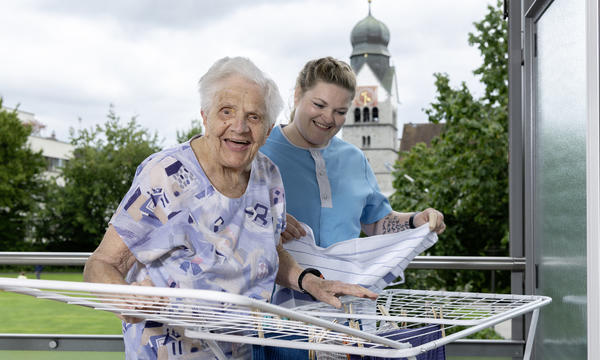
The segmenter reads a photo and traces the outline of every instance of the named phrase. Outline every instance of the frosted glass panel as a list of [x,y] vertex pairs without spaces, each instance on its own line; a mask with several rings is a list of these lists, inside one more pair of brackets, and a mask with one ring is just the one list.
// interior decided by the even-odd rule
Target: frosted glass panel
[[534,237],[538,270],[538,293],[552,297],[553,303],[542,311],[536,339],[536,359],[586,359],[586,343],[586,173],[585,54],[585,0],[555,0],[537,22],[537,49],[535,86],[534,197]]

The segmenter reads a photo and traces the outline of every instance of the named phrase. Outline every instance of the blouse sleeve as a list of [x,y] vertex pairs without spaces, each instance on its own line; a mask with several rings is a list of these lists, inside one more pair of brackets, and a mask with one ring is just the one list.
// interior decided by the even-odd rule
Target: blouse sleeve
[[130,188],[112,217],[110,222],[137,259],[143,263],[148,264],[171,250],[168,239],[169,230],[177,219],[177,214],[181,213],[181,204],[179,200],[185,191],[181,181],[177,181],[181,174],[187,172],[182,163],[171,157],[166,157],[162,159],[153,159],[145,161],[138,169]]
[[371,224],[381,219],[390,213],[392,209],[387,198],[382,194],[378,186],[374,173],[367,160],[363,155],[364,168],[365,170],[365,180],[370,190],[369,194],[367,197],[365,205],[362,212],[360,221],[364,224]]

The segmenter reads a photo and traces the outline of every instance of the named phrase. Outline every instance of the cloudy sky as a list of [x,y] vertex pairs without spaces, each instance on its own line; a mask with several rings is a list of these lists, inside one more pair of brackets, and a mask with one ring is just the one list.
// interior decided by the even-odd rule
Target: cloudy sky
[[[175,144],[177,130],[189,129],[192,119],[199,118],[198,79],[216,59],[225,56],[247,56],[276,81],[284,98],[290,101],[296,74],[308,59],[329,55],[348,61],[351,52],[350,33],[354,25],[368,14],[367,0],[109,0],[96,1],[40,0],[0,0],[0,94],[6,106],[34,113],[37,119],[48,127],[41,134],[49,137],[53,131],[59,140],[69,141],[69,128],[89,127],[105,121],[110,104],[114,104],[116,113],[126,120],[135,115],[143,126],[158,133],[164,146]],[[484,17],[489,0],[372,0],[372,15],[387,25],[391,34],[389,49],[396,68],[400,101],[398,123],[426,122],[422,109],[434,100],[433,72],[444,72],[449,74],[455,86],[464,80],[477,95],[482,90],[472,72],[481,62],[478,51],[467,44],[467,33],[474,30],[472,23]],[[287,108],[281,118],[290,112]]]

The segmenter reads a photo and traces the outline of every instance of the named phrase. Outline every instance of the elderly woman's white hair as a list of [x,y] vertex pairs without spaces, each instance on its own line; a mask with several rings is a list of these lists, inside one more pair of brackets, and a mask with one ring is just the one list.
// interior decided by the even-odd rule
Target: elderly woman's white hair
[[263,91],[266,109],[266,116],[270,123],[270,126],[274,124],[284,105],[284,103],[277,86],[271,79],[247,58],[241,57],[226,57],[217,60],[199,80],[199,91],[201,99],[201,105],[202,109],[206,110],[210,109],[214,95],[219,89],[219,82],[233,75],[237,75],[256,83]]

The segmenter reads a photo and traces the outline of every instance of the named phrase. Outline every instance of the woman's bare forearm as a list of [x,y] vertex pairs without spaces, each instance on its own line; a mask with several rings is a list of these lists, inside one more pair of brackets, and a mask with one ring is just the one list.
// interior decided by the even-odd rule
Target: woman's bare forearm
[[297,283],[297,280],[303,270],[297,263],[293,257],[284,249],[281,243],[277,246],[277,250],[279,258],[279,269],[276,278],[276,283],[282,286],[296,290],[300,290]]
[[361,228],[367,236],[379,235],[391,233],[395,233],[406,230],[410,228],[409,223],[410,216],[414,213],[401,213],[393,211],[387,215],[383,218],[376,222],[372,224],[363,224]]
[[109,228],[105,234],[103,239],[98,247],[87,260],[84,269],[84,281],[91,282],[118,284],[126,284],[125,277],[127,272],[135,262],[135,258],[113,227],[109,225]]
[[361,228],[365,234],[369,236],[387,234],[400,232],[411,228],[410,219],[413,215],[413,220],[412,227],[415,228],[429,222],[431,231],[434,231],[438,234],[443,233],[446,227],[443,214],[437,210],[432,208],[428,208],[419,212],[401,213],[393,211],[375,223],[369,224],[362,224]]

